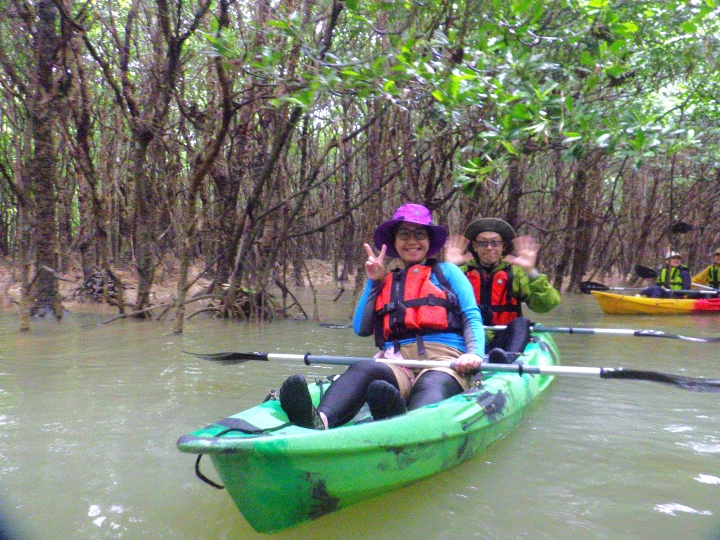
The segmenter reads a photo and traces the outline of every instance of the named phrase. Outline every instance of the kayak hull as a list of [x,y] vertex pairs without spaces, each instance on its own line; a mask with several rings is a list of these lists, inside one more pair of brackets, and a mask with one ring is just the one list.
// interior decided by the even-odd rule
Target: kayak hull
[[[209,455],[220,479],[243,516],[259,532],[271,532],[287,528],[412,483],[457,465],[477,455],[512,430],[527,412],[531,403],[552,381],[552,375],[494,374],[488,376],[479,388],[388,420],[373,422],[367,413],[361,412],[354,424],[324,431],[308,430],[289,424],[277,401],[271,400],[178,439],[178,448],[184,452]],[[537,342],[529,345],[523,360],[528,365],[554,365],[559,363],[557,348],[550,335],[542,334]],[[261,433],[244,433],[233,429],[239,426],[263,429]],[[316,383],[309,383],[314,402],[319,400],[320,390]]]
[[720,313],[720,298],[685,299],[675,298],[652,298],[640,296],[625,295],[599,291],[591,291],[603,312],[607,314],[615,314],[626,315],[637,314],[660,315],[695,314],[715,314]]

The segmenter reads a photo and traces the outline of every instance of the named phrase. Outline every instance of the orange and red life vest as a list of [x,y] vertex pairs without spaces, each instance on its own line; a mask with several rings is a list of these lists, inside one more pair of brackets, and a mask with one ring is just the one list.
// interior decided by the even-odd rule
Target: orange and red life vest
[[513,292],[513,275],[511,267],[508,266],[487,274],[472,266],[465,274],[472,285],[483,319],[484,326],[499,325],[506,325],[522,314],[521,303],[515,296]]
[[[424,264],[417,264],[405,269],[397,269],[388,274],[383,281],[382,286],[375,303],[376,322],[375,327],[375,340],[378,347],[383,348],[386,341],[395,341],[434,332],[454,332],[463,334],[462,316],[458,300],[440,267],[435,259],[430,259]],[[440,284],[440,288],[429,279],[433,273]]]

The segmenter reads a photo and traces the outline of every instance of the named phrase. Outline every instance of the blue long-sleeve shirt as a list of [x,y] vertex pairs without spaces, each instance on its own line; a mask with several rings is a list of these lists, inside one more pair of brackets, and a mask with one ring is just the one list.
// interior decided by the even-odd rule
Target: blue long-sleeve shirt
[[[423,333],[423,341],[428,342],[436,342],[452,347],[462,352],[483,355],[485,348],[485,334],[479,309],[477,305],[472,286],[462,271],[454,264],[442,262],[439,265],[457,298],[459,303],[462,316],[463,336],[453,332],[437,332]],[[382,282],[368,279],[363,292],[356,307],[353,320],[353,328],[357,335],[364,336],[373,335],[376,320],[375,305],[377,297],[381,290]],[[414,338],[399,340],[401,346],[414,342]],[[436,285],[441,286],[433,272],[429,280]],[[385,349],[394,347],[392,342],[386,342]]]

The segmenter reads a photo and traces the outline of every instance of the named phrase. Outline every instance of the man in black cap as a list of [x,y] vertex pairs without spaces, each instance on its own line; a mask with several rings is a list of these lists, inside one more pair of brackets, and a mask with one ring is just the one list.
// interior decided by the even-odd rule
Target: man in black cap
[[560,294],[535,267],[539,245],[535,239],[529,236],[517,237],[513,227],[500,218],[484,218],[472,222],[462,235],[453,235],[446,245],[445,260],[461,267],[472,284],[485,326],[504,325],[506,330],[488,334],[486,350],[501,349],[507,352],[522,352],[530,337],[530,320],[522,316],[522,305],[524,301],[533,312],[545,313],[560,303]]

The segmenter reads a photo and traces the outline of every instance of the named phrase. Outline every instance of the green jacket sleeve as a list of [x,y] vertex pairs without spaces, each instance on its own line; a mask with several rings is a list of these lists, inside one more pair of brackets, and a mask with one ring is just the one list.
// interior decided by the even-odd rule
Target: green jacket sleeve
[[532,279],[518,266],[512,265],[513,279],[513,290],[520,300],[526,303],[531,310],[538,313],[544,313],[549,311],[560,303],[560,294],[549,282],[545,274],[540,274]]

